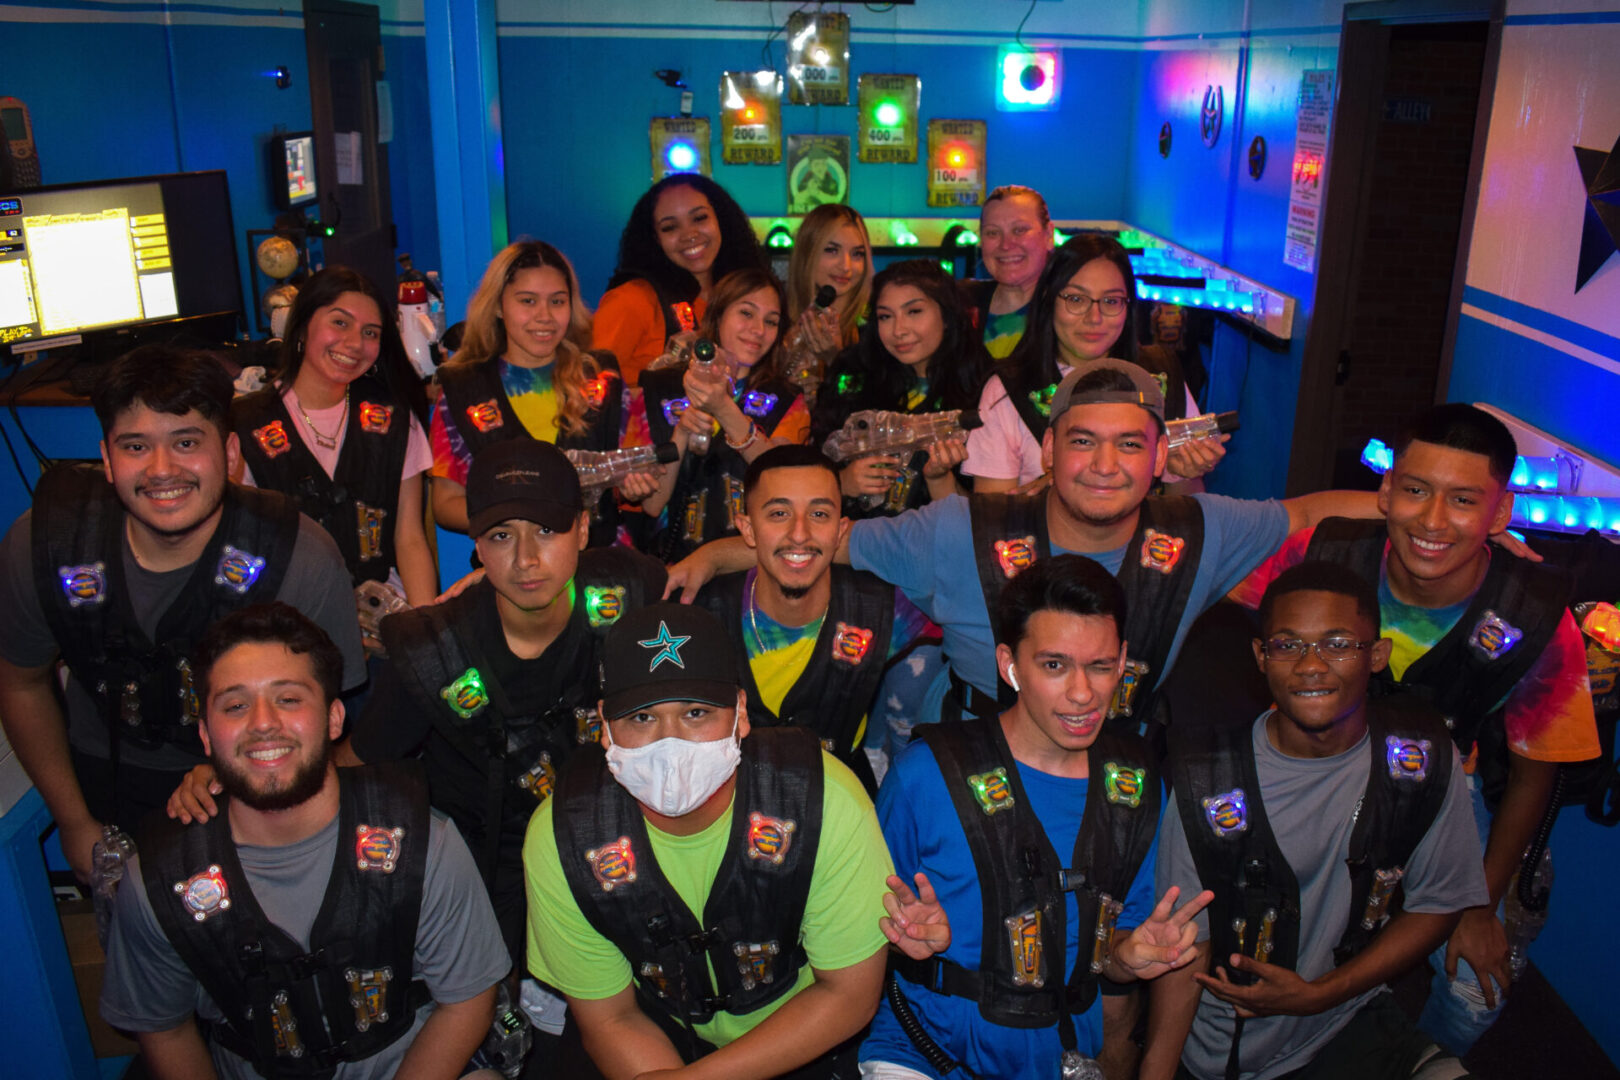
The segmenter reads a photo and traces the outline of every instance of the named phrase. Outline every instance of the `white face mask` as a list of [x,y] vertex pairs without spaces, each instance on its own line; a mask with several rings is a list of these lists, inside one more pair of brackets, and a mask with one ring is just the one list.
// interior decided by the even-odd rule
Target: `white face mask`
[[667,817],[680,817],[695,810],[709,798],[735,773],[741,757],[735,715],[733,732],[725,738],[704,742],[696,742],[676,737],[666,737],[643,747],[627,749],[614,743],[604,724],[607,764],[615,779],[642,804]]

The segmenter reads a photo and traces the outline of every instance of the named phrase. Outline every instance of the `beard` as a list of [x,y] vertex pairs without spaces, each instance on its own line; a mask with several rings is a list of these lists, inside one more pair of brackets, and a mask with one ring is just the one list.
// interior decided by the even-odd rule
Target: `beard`
[[315,755],[296,770],[284,784],[267,789],[254,783],[250,774],[222,756],[212,759],[218,781],[227,795],[254,810],[262,812],[284,811],[306,802],[320,792],[325,784],[330,754],[330,743],[323,741]]
[[811,589],[811,585],[797,586],[791,586],[779,585],[778,587],[781,594],[785,599],[792,600],[797,600],[807,596]]

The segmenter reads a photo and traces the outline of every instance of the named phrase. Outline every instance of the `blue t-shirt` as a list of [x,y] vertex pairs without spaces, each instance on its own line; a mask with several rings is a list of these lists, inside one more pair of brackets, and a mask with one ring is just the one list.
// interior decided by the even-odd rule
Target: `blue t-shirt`
[[[850,561],[855,567],[873,572],[898,588],[943,629],[943,647],[951,670],[991,698],[998,687],[994,637],[979,580],[972,538],[968,498],[953,496],[891,518],[856,521],[849,534]],[[1281,545],[1288,533],[1288,512],[1279,502],[1235,499],[1211,494],[1196,494],[1204,516],[1204,548],[1186,608],[1177,627],[1164,671],[1159,672],[1155,686],[1173,665],[1190,625]],[[1105,552],[1085,553],[1112,574],[1119,574],[1127,545]],[[938,709],[946,679],[939,679],[927,705],[930,710]],[[933,719],[938,711],[929,711],[921,719]],[[1054,547],[1053,554],[1076,553]]]
[[[964,830],[931,748],[915,741],[902,752],[884,779],[877,802],[879,820],[898,875],[910,885],[917,870],[927,874],[948,917],[953,940],[944,957],[977,971],[982,943],[983,911],[978,880]],[[992,1024],[981,1016],[975,1002],[928,991],[902,979],[901,987],[926,1031],[950,1055],[984,1077],[1050,1080],[1058,1075],[1061,1050],[1057,1028],[1021,1029]],[[1056,852],[1067,864],[1080,830],[1089,782],[1050,775],[1020,763],[1016,765],[1030,805]],[[862,1061],[891,1061],[932,1077],[938,1075],[909,1041],[885,998],[859,1055]],[[1119,936],[1145,920],[1154,908],[1153,877],[1158,837],[1132,883],[1117,924]],[[1075,895],[1067,894],[1065,979],[1075,964],[1083,940],[1088,964],[1095,927],[1079,927]],[[1094,1057],[1103,1039],[1100,995],[1085,1014],[1074,1017],[1079,1050]]]

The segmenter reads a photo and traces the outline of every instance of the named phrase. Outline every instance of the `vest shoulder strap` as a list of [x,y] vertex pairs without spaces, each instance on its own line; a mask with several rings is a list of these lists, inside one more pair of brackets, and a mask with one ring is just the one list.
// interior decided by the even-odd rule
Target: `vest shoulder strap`
[[[971,533],[976,567],[990,627],[995,627],[999,596],[1006,582],[1037,559],[1051,555],[1046,513],[1046,492],[1032,495],[972,495],[969,500]],[[998,696],[1003,707],[1010,706],[1015,697],[1010,687],[998,678]]]
[[1300,924],[1299,891],[1294,871],[1282,854],[1265,813],[1253,753],[1253,726],[1175,725],[1170,726],[1170,770],[1180,819],[1202,884],[1216,894],[1208,910],[1212,955],[1225,957],[1236,951],[1254,957],[1259,949],[1268,961],[1292,968],[1297,956]]
[[1387,524],[1379,519],[1328,518],[1319,523],[1313,530],[1305,555],[1307,559],[1334,562],[1348,567],[1364,579],[1374,583],[1378,582],[1387,536]]
[[1204,547],[1203,509],[1189,496],[1151,497],[1142,503],[1136,527],[1117,576],[1128,602],[1125,632],[1130,657],[1127,693],[1118,695],[1109,716],[1132,718],[1118,726],[1134,732],[1142,717],[1152,718],[1157,684],[1163,680],[1176,634],[1188,604]]

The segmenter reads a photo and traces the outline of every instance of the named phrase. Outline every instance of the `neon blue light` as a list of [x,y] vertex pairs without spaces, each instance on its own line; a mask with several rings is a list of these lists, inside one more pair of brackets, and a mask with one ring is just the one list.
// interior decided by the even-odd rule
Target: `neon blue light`
[[668,145],[665,152],[665,158],[666,162],[672,170],[683,172],[692,170],[696,167],[698,160],[697,152],[691,144],[676,140]]
[[1393,450],[1380,440],[1373,438],[1368,441],[1361,454],[1361,462],[1376,473],[1382,474],[1388,471],[1393,465]]

